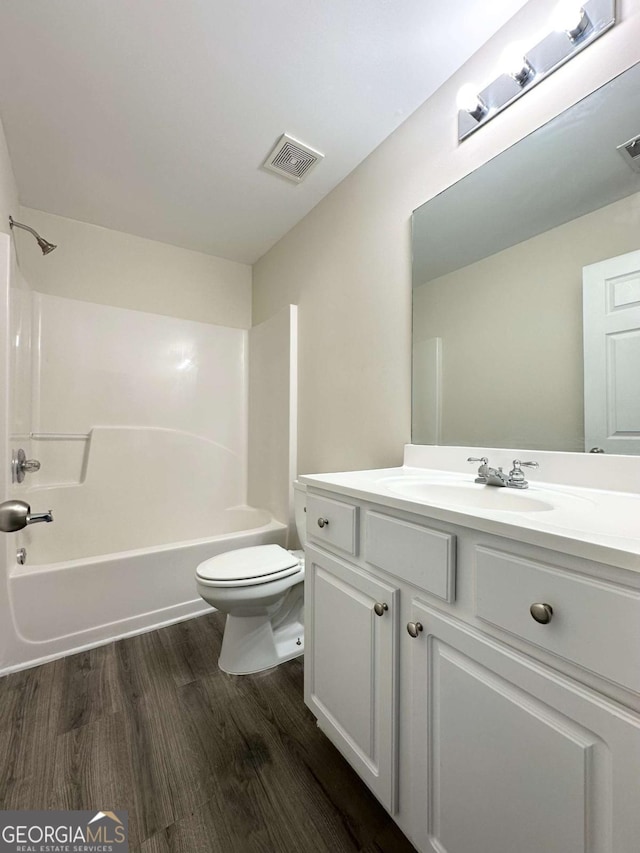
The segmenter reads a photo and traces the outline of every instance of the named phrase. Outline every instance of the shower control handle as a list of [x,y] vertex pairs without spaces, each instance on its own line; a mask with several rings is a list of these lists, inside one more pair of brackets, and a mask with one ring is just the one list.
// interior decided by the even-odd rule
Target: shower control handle
[[39,513],[32,513],[30,505],[24,501],[18,500],[8,500],[0,504],[0,531],[5,532],[15,532],[20,530],[29,525],[37,523],[49,523],[53,522],[53,516],[51,510]]
[[30,473],[39,471],[41,466],[39,461],[34,459],[30,460],[26,458],[26,453],[22,448],[13,453],[11,465],[13,482],[22,483],[25,477],[26,473]]

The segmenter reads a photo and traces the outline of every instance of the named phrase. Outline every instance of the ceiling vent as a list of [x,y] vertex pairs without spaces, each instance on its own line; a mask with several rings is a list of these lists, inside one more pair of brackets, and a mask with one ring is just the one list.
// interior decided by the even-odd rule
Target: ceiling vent
[[286,134],[283,134],[265,161],[263,167],[297,183],[301,182],[319,161],[325,156]]
[[639,135],[630,140],[617,148],[623,158],[631,168],[640,173],[640,133]]

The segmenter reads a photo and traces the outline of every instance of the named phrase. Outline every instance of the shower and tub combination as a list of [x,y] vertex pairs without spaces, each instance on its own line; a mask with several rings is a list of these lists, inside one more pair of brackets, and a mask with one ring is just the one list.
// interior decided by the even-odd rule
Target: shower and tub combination
[[[288,527],[265,510],[244,506],[225,507],[224,492],[217,496],[210,490],[210,479],[225,478],[226,451],[202,438],[174,430],[147,428],[93,428],[86,442],[87,466],[80,483],[34,487],[25,495],[35,507],[35,500],[52,511],[55,523],[35,528],[26,527],[14,537],[16,548],[27,551],[25,564],[16,563],[9,576],[10,598],[16,629],[38,658],[77,648],[210,611],[198,595],[194,583],[195,567],[202,561],[232,549],[272,543],[286,545]],[[35,447],[45,442],[35,439]]]
[[[254,401],[249,379],[252,360],[263,363],[285,328],[295,343],[295,309],[250,331],[36,293],[14,283],[11,288],[10,355],[11,412],[10,453],[22,449],[27,474],[9,489],[9,498],[24,501],[36,513],[51,514],[54,523],[31,524],[5,538],[9,549],[7,596],[15,637],[13,659],[0,665],[5,672],[210,611],[195,588],[195,568],[206,560],[230,550],[268,544],[290,547],[294,471],[288,467],[275,478],[276,495],[254,508],[248,502],[250,447],[273,446],[272,435],[260,436],[261,427],[287,437],[286,459],[295,459],[294,411],[264,412],[265,395]],[[293,345],[285,348],[289,357],[274,365],[274,381],[285,387],[291,407],[295,405],[295,354]],[[261,422],[249,434],[249,408]]]

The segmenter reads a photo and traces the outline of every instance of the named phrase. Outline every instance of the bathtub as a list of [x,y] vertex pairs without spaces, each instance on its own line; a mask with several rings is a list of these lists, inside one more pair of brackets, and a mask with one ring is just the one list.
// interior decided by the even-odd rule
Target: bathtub
[[[229,550],[264,544],[287,544],[287,527],[264,510],[245,505],[244,471],[237,457],[223,446],[182,431],[154,428],[95,428],[86,436],[33,438],[30,449],[43,462],[41,471],[13,495],[27,500],[35,511],[52,509],[54,523],[30,526],[4,541],[10,551],[7,591],[16,640],[16,652],[0,664],[0,674],[212,611],[196,592],[195,573],[198,563]],[[16,548],[26,548],[26,564],[16,563]]]
[[210,537],[50,563],[38,562],[36,548],[30,547],[37,561],[13,566],[9,576],[9,596],[15,629],[24,647],[25,661],[18,668],[75,652],[116,639],[210,612],[211,608],[197,595],[194,578],[196,566],[205,559],[233,549],[272,543],[286,545],[286,525],[271,518],[268,512],[250,507],[237,507],[217,514],[209,521]]

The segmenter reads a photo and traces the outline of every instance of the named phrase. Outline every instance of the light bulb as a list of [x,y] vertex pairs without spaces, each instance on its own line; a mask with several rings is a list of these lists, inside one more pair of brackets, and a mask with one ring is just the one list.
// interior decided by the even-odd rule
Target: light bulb
[[574,40],[580,36],[587,28],[589,24],[589,18],[582,5],[574,0],[561,0],[554,10],[551,21],[552,28],[560,32],[566,32],[569,37]]
[[459,91],[457,97],[457,106],[459,110],[467,112],[478,121],[487,111],[487,107],[477,93],[477,87],[472,84],[465,84]]
[[524,85],[535,72],[525,55],[525,51],[521,43],[511,43],[503,52],[500,61],[500,72],[505,73],[514,78],[520,85]]

